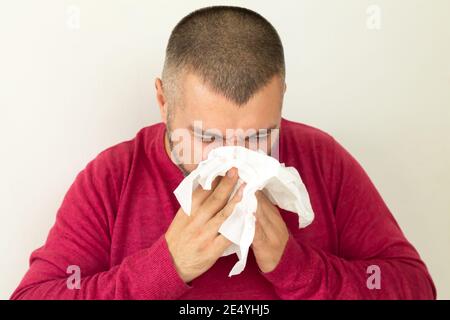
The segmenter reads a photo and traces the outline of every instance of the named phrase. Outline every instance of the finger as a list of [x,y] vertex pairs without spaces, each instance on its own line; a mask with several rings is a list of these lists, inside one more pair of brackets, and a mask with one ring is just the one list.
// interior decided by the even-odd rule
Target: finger
[[255,195],[257,199],[257,209],[255,215],[256,220],[260,223],[261,227],[265,229],[270,228],[271,228],[271,224],[272,224],[266,213],[269,209],[267,204],[265,201],[263,193],[260,191],[256,191]]
[[244,182],[239,188],[225,207],[214,216],[206,223],[202,237],[205,241],[208,239],[214,238],[218,235],[218,231],[223,223],[232,213],[235,207],[242,199],[243,190],[246,184]]
[[198,207],[206,200],[215,189],[220,182],[222,178],[221,176],[217,176],[212,183],[211,188],[211,190],[207,190],[203,189],[201,185],[198,185],[196,189],[194,191],[192,195],[192,209],[191,211],[195,212]]
[[221,256],[223,253],[232,243],[229,239],[225,238],[222,234],[219,234],[214,240],[211,246],[212,246],[211,249],[212,250],[214,255],[217,256]]
[[271,203],[271,202],[261,191],[258,195],[258,205],[257,214],[255,215],[257,220],[259,220],[264,230],[268,237],[272,237],[281,232],[287,227],[277,207]]
[[179,208],[175,215],[173,220],[172,220],[171,224],[179,224],[183,225],[183,226],[188,224],[190,218],[184,211],[180,206]]
[[259,195],[263,210],[268,220],[274,223],[278,223],[284,220],[277,206],[273,204],[267,196],[262,192],[261,191]]
[[255,223],[255,234],[252,243],[252,249],[254,244],[258,245],[265,242],[267,237],[267,236],[259,220],[257,219]]
[[197,223],[200,225],[204,225],[207,221],[224,207],[228,201],[231,193],[233,190],[238,180],[237,168],[233,168],[228,171],[226,176],[223,177],[215,189],[203,203],[199,209],[198,219]]

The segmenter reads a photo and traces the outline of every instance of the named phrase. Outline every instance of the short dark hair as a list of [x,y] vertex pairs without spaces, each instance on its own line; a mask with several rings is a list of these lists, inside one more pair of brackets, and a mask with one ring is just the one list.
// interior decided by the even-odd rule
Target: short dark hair
[[182,19],[175,27],[171,33],[166,50],[166,55],[162,77],[164,91],[170,104],[182,89],[176,84],[185,72],[191,72],[198,76],[213,90],[221,94],[238,105],[243,105],[261,88],[265,86],[275,75],[279,75],[284,85],[285,75],[285,65],[283,48],[280,37],[274,27],[260,14],[245,8],[233,6],[210,6],[193,11]]

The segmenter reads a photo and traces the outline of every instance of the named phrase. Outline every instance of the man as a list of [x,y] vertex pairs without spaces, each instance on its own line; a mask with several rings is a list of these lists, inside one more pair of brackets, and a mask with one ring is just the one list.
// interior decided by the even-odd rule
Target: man
[[[319,129],[281,118],[283,97],[286,90],[283,48],[279,36],[269,22],[256,13],[244,8],[217,6],[200,9],[183,18],[173,30],[168,43],[162,78],[155,81],[157,99],[164,122],[141,129],[134,139],[123,142],[102,152],[81,171],[65,196],[45,245],[32,253],[29,270],[11,299],[324,299],[432,299],[436,297],[435,286],[417,252],[406,239],[372,182],[357,161],[333,138]],[[193,207],[190,217],[181,210],[173,192],[184,177],[196,167],[199,159],[204,159],[212,144],[225,138],[227,145],[242,142],[248,147],[250,138],[267,147],[267,152],[274,155],[274,147],[280,161],[298,170],[307,188],[316,218],[308,228],[299,229],[296,214],[276,208],[260,191],[257,195],[256,230],[246,267],[241,274],[228,277],[228,272],[238,259],[235,255],[220,257],[231,242],[218,233],[219,226],[230,214],[241,195],[239,191],[229,200],[239,175],[235,168],[214,182],[212,190],[196,189],[193,196]],[[184,142],[180,143],[179,132],[184,133]]]

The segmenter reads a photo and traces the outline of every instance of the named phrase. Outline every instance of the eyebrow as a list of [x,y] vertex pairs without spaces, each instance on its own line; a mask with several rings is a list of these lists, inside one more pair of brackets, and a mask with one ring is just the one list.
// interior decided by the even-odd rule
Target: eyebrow
[[[207,129],[203,130],[197,127],[192,126],[194,125],[189,125],[189,130],[195,134],[198,135],[205,137],[205,136],[209,138],[219,138],[223,139],[223,135],[218,135],[214,133],[208,132],[208,131],[212,129]],[[270,134],[272,130],[278,129],[280,127],[277,125],[273,125],[267,128],[260,128],[256,130],[257,132],[247,137],[246,138],[246,139],[253,138],[253,137],[258,136],[260,131],[265,131],[266,134],[262,135],[263,136],[269,135]]]

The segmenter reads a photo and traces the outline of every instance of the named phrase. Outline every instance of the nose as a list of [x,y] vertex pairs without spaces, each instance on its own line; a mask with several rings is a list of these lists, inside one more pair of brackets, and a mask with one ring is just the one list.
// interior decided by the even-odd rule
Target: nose
[[241,137],[238,137],[234,136],[228,139],[225,139],[224,144],[224,145],[229,146],[241,146],[247,148],[248,148],[248,141],[245,139]]

